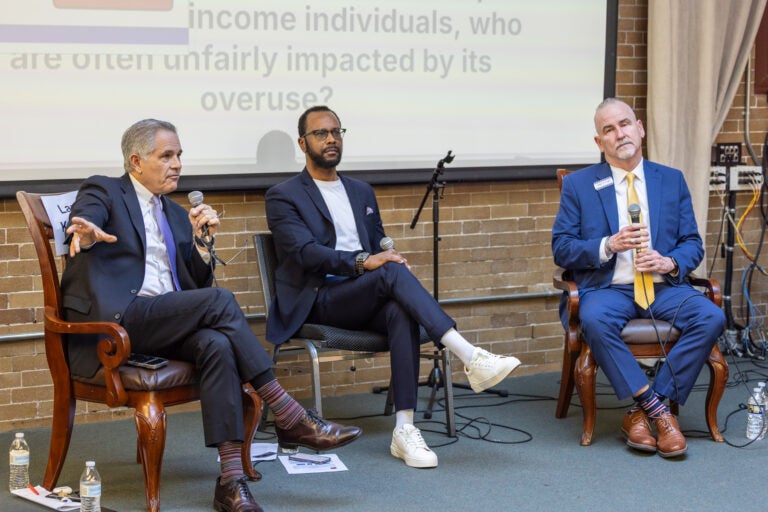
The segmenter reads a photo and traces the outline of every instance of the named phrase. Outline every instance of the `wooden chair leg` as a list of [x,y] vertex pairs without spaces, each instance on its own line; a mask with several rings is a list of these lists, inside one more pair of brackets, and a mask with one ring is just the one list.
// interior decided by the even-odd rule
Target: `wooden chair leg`
[[160,508],[160,480],[162,461],[166,438],[167,416],[162,402],[150,397],[145,403],[137,406],[134,416],[138,437],[138,447],[141,458],[144,476],[147,510],[151,512],[158,512]]
[[717,410],[728,380],[728,369],[727,364],[722,354],[717,345],[715,345],[710,354],[707,361],[710,371],[710,382],[708,388],[705,405],[706,409],[706,419],[709,431],[712,438],[715,442],[723,442],[724,440],[717,423]]
[[259,481],[262,477],[261,473],[255,469],[251,460],[251,444],[262,416],[262,412],[263,404],[262,400],[250,384],[244,384],[242,397],[244,413],[244,430],[245,436],[241,454],[241,459],[245,474],[252,481]]
[[51,489],[55,487],[63,467],[72,435],[76,403],[75,399],[70,396],[54,391],[54,402],[49,453],[43,483],[44,488]]
[[591,444],[593,435],[596,416],[596,405],[595,392],[597,365],[592,356],[590,349],[584,344],[575,367],[575,385],[581,401],[583,414],[583,430],[580,442],[581,446],[587,446]]
[[574,368],[578,354],[570,351],[567,343],[564,349],[560,388],[556,410],[556,418],[566,418],[569,409],[574,388]]

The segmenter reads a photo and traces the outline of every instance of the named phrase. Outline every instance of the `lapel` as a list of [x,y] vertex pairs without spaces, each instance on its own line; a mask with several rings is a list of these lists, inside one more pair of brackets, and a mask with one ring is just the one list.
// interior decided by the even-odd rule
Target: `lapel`
[[661,196],[663,192],[662,180],[663,176],[661,170],[651,162],[644,160],[643,167],[644,173],[646,180],[646,189],[649,214],[651,221],[650,226],[652,247],[657,245],[656,240],[660,222]]
[[143,248],[146,250],[146,235],[142,212],[139,204],[137,195],[130,178],[128,174],[123,174],[121,178],[121,187],[123,196],[123,200],[129,213],[129,217],[134,228],[142,243]]
[[[603,210],[606,219],[609,225],[611,234],[618,232],[619,228],[618,208],[616,198],[615,186],[613,184],[603,187],[597,191]],[[609,164],[603,162],[596,171],[595,181],[592,186],[604,179],[609,179],[613,182],[613,176]]]
[[370,253],[374,252],[371,246],[368,233],[364,223],[365,205],[360,194],[354,193],[353,187],[353,183],[341,175],[339,175],[348,197],[353,213],[358,234],[358,237],[364,251]]
[[327,227],[331,234],[330,246],[334,247],[336,243],[336,236],[332,217],[319,189],[308,172],[305,167],[299,177],[302,186],[305,192],[321,215]]

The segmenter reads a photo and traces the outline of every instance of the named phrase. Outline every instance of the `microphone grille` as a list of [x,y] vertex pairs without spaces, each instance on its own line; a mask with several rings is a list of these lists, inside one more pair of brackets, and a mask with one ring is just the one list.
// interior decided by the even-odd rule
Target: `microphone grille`
[[203,193],[200,191],[193,191],[188,193],[188,199],[193,208],[203,203],[204,197]]
[[393,249],[394,247],[394,242],[392,238],[388,237],[383,237],[380,242],[380,245],[381,249],[386,250]]

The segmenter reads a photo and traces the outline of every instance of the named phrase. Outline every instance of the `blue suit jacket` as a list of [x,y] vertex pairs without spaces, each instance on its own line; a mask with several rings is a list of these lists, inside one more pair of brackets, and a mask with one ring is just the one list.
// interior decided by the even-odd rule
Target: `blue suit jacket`
[[[72,258],[68,257],[61,282],[64,318],[74,321],[105,321],[120,322],[127,307],[137,296],[144,279],[146,248],[146,235],[141,210],[135,190],[129,176],[126,174],[119,178],[93,176],[84,181],[72,206],[70,217],[83,217],[118,238],[115,243],[98,243]],[[193,245],[192,230],[186,209],[165,197],[161,197],[176,247],[178,277],[182,289],[193,289],[211,285],[212,280],[211,267],[204,262]],[[99,363],[93,346],[98,340],[93,336],[71,336],[69,344],[70,367],[76,374],[90,376],[99,368]]]
[[[300,174],[270,188],[266,194],[266,213],[268,226],[274,237],[279,263],[275,276],[276,293],[267,317],[266,338],[270,342],[278,345],[288,340],[300,327],[309,315],[316,299],[318,291],[327,274],[355,277],[355,251],[336,251],[336,234],[330,213],[317,186],[305,168]],[[379,242],[385,235],[376,198],[372,187],[365,182],[340,175],[350,201],[363,251],[373,254],[380,251]]]
[[[555,265],[571,270],[581,293],[610,285],[616,261],[615,256],[604,264],[600,263],[599,250],[602,239],[619,231],[619,221],[616,198],[610,167],[607,163],[600,163],[567,175],[563,180],[560,205],[553,227],[552,247]],[[704,255],[703,245],[698,230],[692,206],[691,197],[682,173],[678,170],[645,160],[644,165],[650,220],[650,231],[653,248],[663,255],[675,258],[679,266],[680,273],[676,279],[665,276],[671,284],[681,284],[687,275],[698,266]]]

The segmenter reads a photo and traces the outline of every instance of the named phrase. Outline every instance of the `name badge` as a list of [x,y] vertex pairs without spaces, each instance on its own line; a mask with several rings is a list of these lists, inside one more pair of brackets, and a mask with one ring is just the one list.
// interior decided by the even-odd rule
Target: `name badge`
[[598,181],[593,184],[596,191],[598,191],[613,184],[613,180],[612,177],[608,177]]

